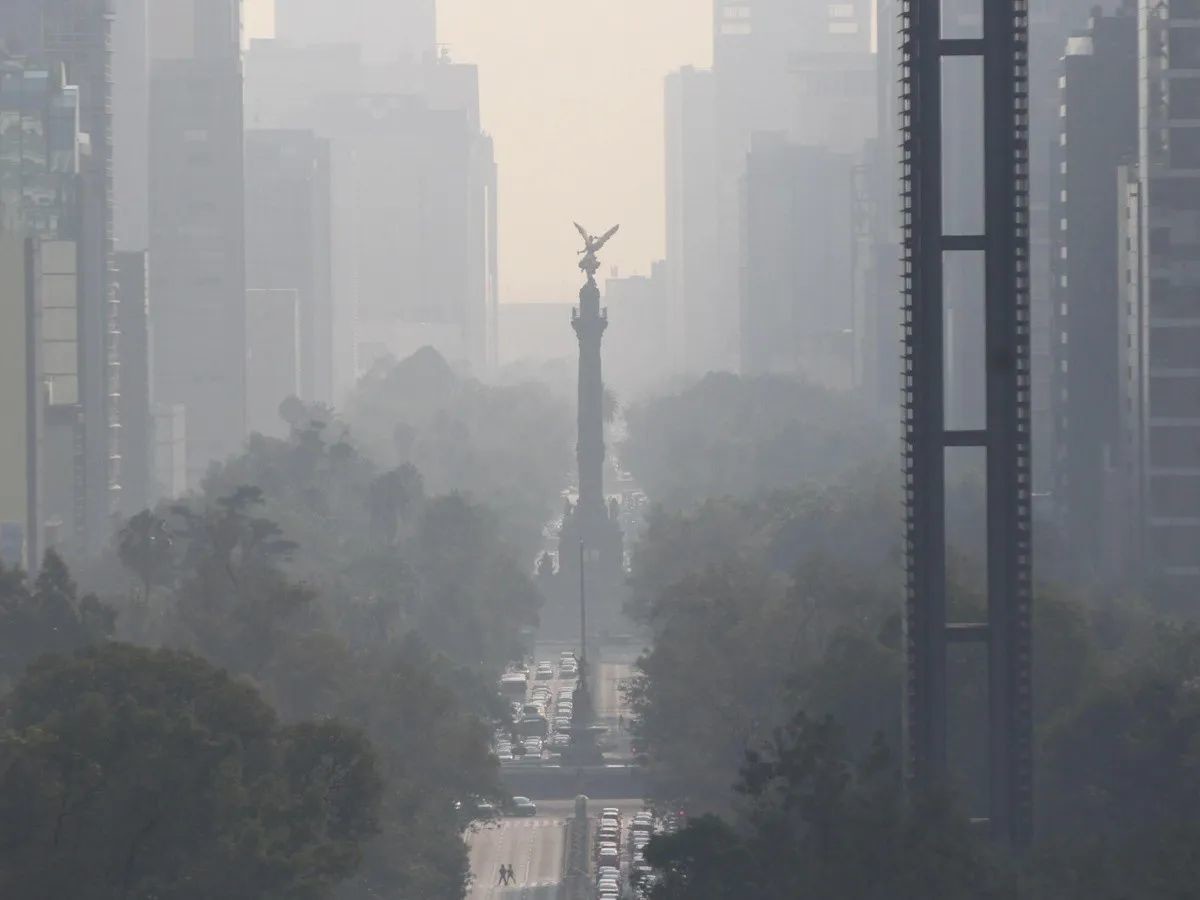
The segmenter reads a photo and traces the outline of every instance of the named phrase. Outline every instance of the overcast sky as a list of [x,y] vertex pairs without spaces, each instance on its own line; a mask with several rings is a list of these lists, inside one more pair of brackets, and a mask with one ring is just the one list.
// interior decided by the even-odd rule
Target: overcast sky
[[[439,41],[448,46],[453,59],[480,65],[483,126],[494,136],[500,175],[501,301],[572,300],[581,278],[573,263],[579,240],[571,224],[573,218],[595,233],[619,222],[623,229],[602,255],[606,266],[619,265],[622,274],[643,273],[664,253],[662,81],[667,72],[686,64],[708,66],[711,60],[711,0],[473,0],[439,0]],[[270,34],[269,0],[248,0],[247,29],[251,35]]]

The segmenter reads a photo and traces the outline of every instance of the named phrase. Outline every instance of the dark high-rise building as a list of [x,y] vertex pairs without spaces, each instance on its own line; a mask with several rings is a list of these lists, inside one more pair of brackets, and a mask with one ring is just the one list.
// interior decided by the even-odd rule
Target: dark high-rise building
[[299,395],[305,401],[333,402],[333,323],[331,265],[331,185],[329,141],[305,130],[267,130],[246,132],[246,281],[248,289],[295,289],[299,301],[298,322],[300,336]]
[[701,373],[720,366],[720,351],[724,338],[717,330],[720,296],[716,288],[717,238],[717,209],[715,87],[713,72],[686,67],[668,76],[665,85],[666,280],[668,333],[671,369],[676,372]]
[[741,318],[741,372],[755,374],[770,372],[797,374],[834,386],[849,387],[853,368],[852,273],[852,164],[848,157],[821,148],[793,143],[780,133],[754,134],[743,187]]
[[1136,530],[1143,553],[1141,573],[1162,601],[1194,606],[1200,579],[1200,365],[1200,278],[1196,270],[1197,248],[1200,244],[1200,73],[1200,5],[1194,0],[1143,0],[1139,5],[1139,157],[1135,175],[1127,174],[1121,195],[1130,217],[1122,222],[1122,236],[1129,240],[1124,267],[1128,285],[1123,306],[1127,387],[1122,392],[1133,407],[1122,411],[1131,434],[1127,442],[1136,468],[1130,473],[1138,519]]
[[121,430],[122,488],[118,512],[125,516],[131,516],[153,505],[153,423],[151,412],[150,342],[146,251],[118,251],[116,255],[119,308],[119,358],[121,369]]
[[1060,122],[1050,209],[1052,294],[1054,326],[1052,384],[1054,419],[1054,494],[1062,525],[1083,571],[1107,580],[1117,573],[1123,549],[1109,526],[1128,512],[1124,503],[1116,503],[1114,480],[1120,448],[1119,344],[1121,340],[1118,269],[1118,167],[1135,162],[1137,151],[1137,30],[1134,10],[1111,16],[1097,15],[1087,32],[1069,40],[1062,60]]
[[76,238],[79,282],[78,310],[78,463],[74,514],[66,523],[66,538],[83,550],[96,550],[104,543],[120,486],[119,427],[119,369],[117,364],[111,192],[112,188],[111,75],[110,65],[113,0],[7,0],[0,18],[0,40],[11,54],[22,55],[45,66],[63,66],[68,84],[78,87],[78,130],[87,136],[85,151],[79,155],[79,218]]
[[239,0],[158,0],[151,9],[150,164],[150,282],[154,402],[185,407],[187,458],[190,485],[195,486],[211,463],[224,459],[241,448],[245,430],[245,326],[242,84]]
[[435,0],[350,0],[334,4],[326,0],[276,0],[275,26],[278,39],[299,46],[337,43],[356,44],[362,47],[366,58],[373,63],[399,59],[418,61],[434,52],[436,40],[436,15]]

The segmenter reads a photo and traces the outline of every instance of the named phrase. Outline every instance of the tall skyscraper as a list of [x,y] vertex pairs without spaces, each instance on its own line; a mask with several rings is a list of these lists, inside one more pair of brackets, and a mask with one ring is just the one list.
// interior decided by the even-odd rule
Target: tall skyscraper
[[271,437],[285,438],[290,428],[279,413],[281,402],[299,395],[301,384],[301,299],[297,289],[251,289],[247,291],[247,424],[251,431]]
[[819,147],[803,146],[774,131],[754,134],[744,181],[742,223],[741,350],[740,371],[753,374],[771,372],[803,375],[836,388],[852,384],[854,342],[851,298],[853,294],[852,239],[852,164],[850,158]]
[[247,57],[247,121],[255,128],[311,130],[329,141],[332,164],[334,399],[381,355],[405,356],[426,345],[484,372],[495,360],[498,295],[497,176],[492,139],[479,129],[477,68],[432,58],[419,65],[370,66],[348,45],[291,48],[276,41],[255,41]]
[[77,87],[79,131],[87,136],[84,152],[79,155],[78,296],[78,462],[74,516],[66,524],[66,537],[81,550],[96,551],[104,544],[120,487],[119,424],[119,382],[112,232],[111,31],[113,12],[112,0],[8,0],[0,17],[0,40],[11,54],[23,56],[40,65],[65,68],[66,83]]
[[128,518],[149,507],[154,503],[153,484],[153,432],[150,359],[147,252],[143,251],[120,251],[116,253],[120,340],[119,348],[121,371],[121,428],[122,489],[118,511]]
[[253,130],[246,132],[246,191],[247,285],[249,289],[292,289],[297,292],[300,345],[298,396],[307,401],[333,402],[333,323],[331,265],[331,179],[329,141],[305,130]]
[[701,373],[720,366],[721,335],[716,329],[720,296],[716,288],[717,218],[716,136],[714,78],[712,72],[686,67],[666,77],[664,105],[665,114],[666,256],[667,331],[671,368],[676,372]]
[[298,46],[339,43],[360,45],[369,62],[388,62],[398,59],[418,61],[435,52],[436,17],[435,0],[347,0],[338,4],[327,0],[276,0],[275,24],[277,37],[283,41]]
[[245,432],[245,310],[242,86],[239,0],[158,0],[151,9],[150,165],[150,284],[155,402],[184,407],[187,423],[187,460],[190,485],[196,486],[209,465],[240,450]]
[[0,564],[34,570],[38,563],[40,534],[44,525],[41,489],[43,479],[41,377],[39,290],[35,273],[40,266],[38,241],[0,230],[0,412],[6,425],[0,431]]
[[1127,295],[1125,338],[1137,348],[1136,374],[1141,380],[1124,393],[1139,406],[1125,417],[1137,431],[1131,441],[1138,468],[1132,474],[1137,495],[1145,577],[1157,598],[1193,607],[1200,583],[1200,366],[1200,281],[1195,264],[1200,222],[1200,54],[1200,7],[1195,0],[1141,0],[1139,7],[1139,157],[1136,183],[1127,183],[1122,197],[1137,216],[1136,227],[1125,226],[1124,234],[1137,240],[1125,268],[1137,287]]
[[[716,106],[718,235],[716,292],[721,299],[716,332],[726,336],[722,364],[733,368],[739,358],[737,304],[741,258],[739,213],[742,181],[754,132],[781,132],[800,144],[823,146],[839,152],[859,152],[875,130],[875,70],[872,57],[873,3],[868,0],[849,0],[839,3],[796,3],[785,0],[714,0],[714,65]],[[849,293],[843,300],[848,307],[851,301]]]
[[1118,168],[1135,161],[1137,152],[1137,15],[1130,10],[1116,16],[1097,15],[1086,32],[1068,41],[1060,78],[1060,137],[1056,148],[1049,217],[1054,332],[1051,398],[1054,412],[1054,494],[1059,517],[1082,572],[1107,581],[1119,573],[1124,541],[1118,540],[1110,525],[1127,514],[1127,504],[1117,501],[1113,491],[1121,448],[1119,376],[1120,320],[1118,266]]
[[115,0],[112,39],[113,204],[114,237],[117,249],[126,252],[142,251],[148,247],[148,199],[149,35],[148,0]]

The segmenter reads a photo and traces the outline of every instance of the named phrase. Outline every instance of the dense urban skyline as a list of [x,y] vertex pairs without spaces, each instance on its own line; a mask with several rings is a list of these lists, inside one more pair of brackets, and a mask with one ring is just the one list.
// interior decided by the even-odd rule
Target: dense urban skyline
[[[578,247],[571,221],[577,219],[596,228],[619,221],[623,223],[622,241],[610,251],[605,263],[627,274],[650,275],[650,263],[664,256],[662,81],[668,73],[685,65],[708,67],[712,56],[711,0],[621,0],[580,9],[556,0],[525,0],[516,6],[481,0],[443,0],[438,7],[438,40],[454,60],[479,65],[481,121],[495,141],[502,201],[500,213],[501,303],[567,301],[573,297],[572,268],[561,264]],[[272,0],[251,0],[247,8],[247,37],[273,34]]]

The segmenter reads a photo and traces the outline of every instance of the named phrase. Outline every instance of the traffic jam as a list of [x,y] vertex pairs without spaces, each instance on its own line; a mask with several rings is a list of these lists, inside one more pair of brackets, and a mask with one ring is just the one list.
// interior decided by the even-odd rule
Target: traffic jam
[[513,667],[501,677],[500,692],[510,704],[511,722],[508,728],[500,727],[494,737],[495,752],[502,765],[539,765],[557,758],[570,743],[570,731],[574,708],[574,693],[578,677],[578,663],[572,651],[564,649],[556,661],[543,660],[533,665],[522,663]]

